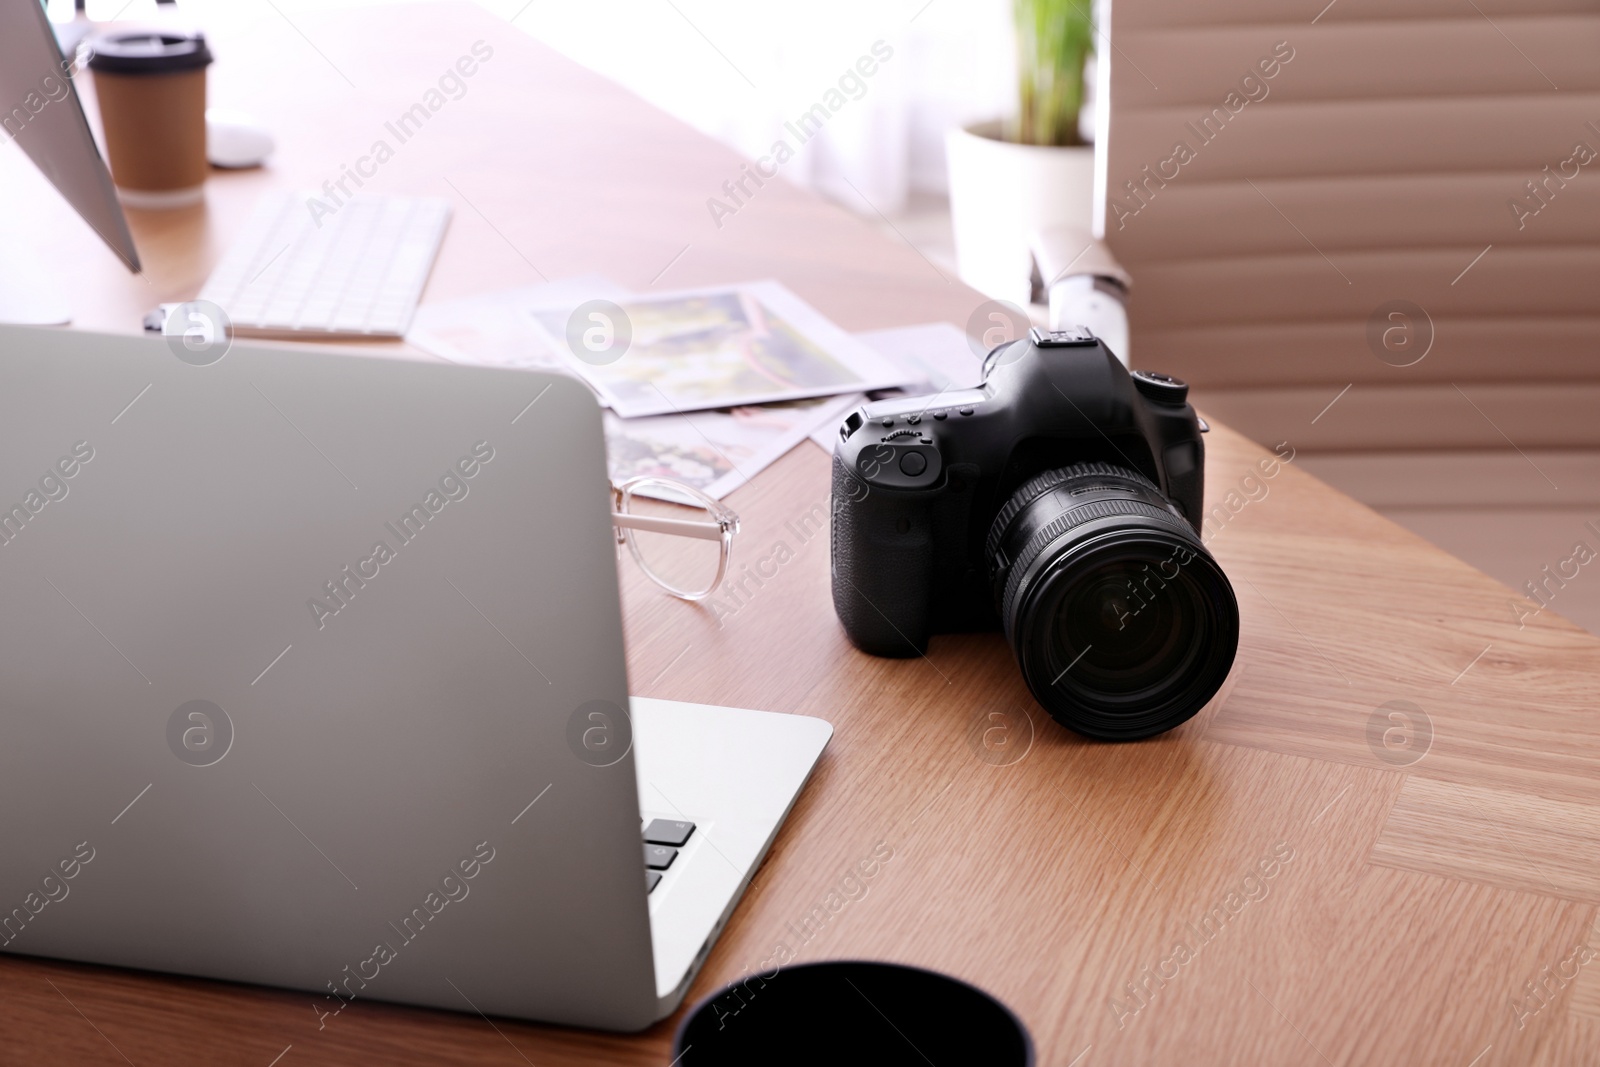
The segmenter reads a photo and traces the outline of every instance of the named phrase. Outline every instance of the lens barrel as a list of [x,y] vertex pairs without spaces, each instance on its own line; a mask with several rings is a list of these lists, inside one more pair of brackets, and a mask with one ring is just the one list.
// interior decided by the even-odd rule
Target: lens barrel
[[1219,690],[1233,663],[1239,636],[1238,608],[1232,587],[1191,526],[1153,483],[1131,469],[1103,462],[1086,462],[1041,474],[1020,487],[1003,506],[991,527],[985,547],[998,611],[1027,685],[1040,704],[1062,725],[1098,740],[1138,740],[1169,730],[1193,716]]

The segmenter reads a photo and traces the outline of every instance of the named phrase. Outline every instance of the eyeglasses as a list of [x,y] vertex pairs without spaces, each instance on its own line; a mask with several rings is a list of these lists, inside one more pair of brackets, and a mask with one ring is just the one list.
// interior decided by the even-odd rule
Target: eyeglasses
[[722,583],[730,563],[732,539],[739,529],[739,516],[695,487],[669,479],[642,475],[611,486],[613,509],[612,518],[618,545],[625,544],[645,574],[672,596],[692,602],[710,596]]

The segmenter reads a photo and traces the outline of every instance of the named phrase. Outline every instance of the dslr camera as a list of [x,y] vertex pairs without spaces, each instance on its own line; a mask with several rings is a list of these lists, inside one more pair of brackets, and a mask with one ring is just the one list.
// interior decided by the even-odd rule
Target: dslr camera
[[1087,328],[1058,331],[1039,330],[989,352],[980,388],[866,403],[841,424],[832,468],[832,596],[837,614],[851,642],[869,654],[898,658],[923,654],[932,634],[1003,629],[1031,694],[1060,724],[1097,740],[1134,740],[1157,735],[1190,719],[1219,690],[1233,663],[1240,629],[1233,587],[1200,539],[1205,432],[1180,379],[1126,368]]

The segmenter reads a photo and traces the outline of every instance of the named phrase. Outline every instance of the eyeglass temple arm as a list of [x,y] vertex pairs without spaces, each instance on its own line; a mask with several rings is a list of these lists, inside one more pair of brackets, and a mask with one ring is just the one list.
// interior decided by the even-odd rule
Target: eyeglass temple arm
[[635,515],[612,511],[613,526],[650,532],[720,541],[725,535],[723,524],[715,522],[706,522]]

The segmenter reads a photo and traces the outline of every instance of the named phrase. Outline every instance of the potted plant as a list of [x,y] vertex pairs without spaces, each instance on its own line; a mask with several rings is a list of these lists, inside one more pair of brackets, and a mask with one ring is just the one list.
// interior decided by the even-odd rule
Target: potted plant
[[1043,227],[1073,223],[1087,229],[1091,225],[1095,150],[1079,134],[1085,88],[1084,69],[1093,49],[1095,31],[1088,0],[1013,0],[1018,66],[1018,103],[1014,116],[951,130],[947,138],[947,161],[954,234],[960,274],[965,282],[993,297],[1026,304],[1030,266],[1027,245],[1030,234]]

